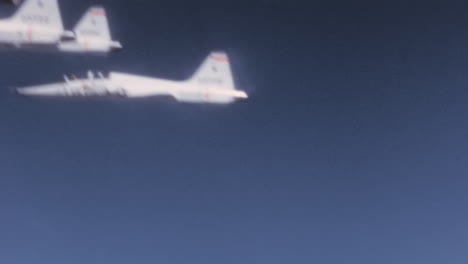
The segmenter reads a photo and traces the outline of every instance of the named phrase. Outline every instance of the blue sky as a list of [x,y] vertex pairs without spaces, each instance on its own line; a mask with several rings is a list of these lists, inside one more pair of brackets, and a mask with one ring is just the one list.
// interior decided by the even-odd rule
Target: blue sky
[[[126,50],[108,57],[80,56],[23,52],[1,52],[0,106],[0,262],[14,264],[110,263],[114,264],[277,263],[425,263],[466,263],[468,204],[467,188],[468,66],[467,3],[460,1],[433,2],[317,1],[309,3],[297,1],[286,4],[281,1],[201,1],[186,3],[182,1],[62,1],[64,22],[70,29],[90,4],[103,4],[108,11],[115,38],[122,41]],[[17,97],[8,92],[14,87],[58,80],[65,73],[85,74],[87,70],[118,71],[183,80],[195,70],[209,51],[222,49],[230,54],[237,83],[252,95],[248,101],[228,106],[190,105],[161,100],[46,100]]]

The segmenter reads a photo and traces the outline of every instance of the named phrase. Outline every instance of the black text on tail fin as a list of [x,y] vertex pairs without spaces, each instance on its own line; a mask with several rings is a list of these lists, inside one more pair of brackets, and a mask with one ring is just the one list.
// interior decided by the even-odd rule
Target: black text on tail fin
[[17,11],[12,18],[15,21],[22,23],[28,24],[39,25],[43,26],[59,31],[63,31],[63,25],[59,7],[58,0],[25,0],[21,5]]

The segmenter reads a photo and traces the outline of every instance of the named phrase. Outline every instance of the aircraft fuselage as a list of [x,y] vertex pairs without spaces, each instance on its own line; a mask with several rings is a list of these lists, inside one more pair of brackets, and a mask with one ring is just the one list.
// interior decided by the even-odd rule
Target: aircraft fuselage
[[171,97],[181,102],[227,104],[239,99],[247,99],[247,93],[237,90],[230,90],[220,89],[215,86],[203,86],[187,81],[180,82],[154,78],[143,77],[120,73],[111,73],[109,78],[97,79],[82,79],[70,80],[62,83],[58,83],[21,88],[17,89],[17,93],[28,96],[51,97],[114,97],[116,96],[130,98],[161,97]]

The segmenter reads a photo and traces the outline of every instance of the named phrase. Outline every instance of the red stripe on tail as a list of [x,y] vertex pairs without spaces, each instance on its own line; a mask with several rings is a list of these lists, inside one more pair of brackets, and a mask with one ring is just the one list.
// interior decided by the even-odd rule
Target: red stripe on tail
[[218,61],[228,62],[229,60],[227,56],[221,55],[213,55],[212,54],[211,59]]
[[97,9],[92,9],[88,12],[92,15],[97,16],[106,16],[106,14],[104,10],[103,9],[99,9],[95,8]]

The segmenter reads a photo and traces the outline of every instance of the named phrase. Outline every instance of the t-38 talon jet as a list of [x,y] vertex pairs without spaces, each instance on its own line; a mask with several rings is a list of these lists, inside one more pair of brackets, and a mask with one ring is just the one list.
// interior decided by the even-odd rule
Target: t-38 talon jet
[[173,97],[179,102],[202,103],[225,104],[231,103],[239,99],[244,99],[248,98],[246,92],[235,89],[228,57],[224,52],[212,52],[192,77],[184,81],[177,81],[145,77],[129,74],[111,72],[107,78],[99,73],[97,77],[92,73],[88,71],[88,78],[80,79],[64,77],[66,82],[19,88],[15,90],[18,94],[29,96],[54,97],[85,97],[108,96],[118,96],[127,98],[162,97]]

